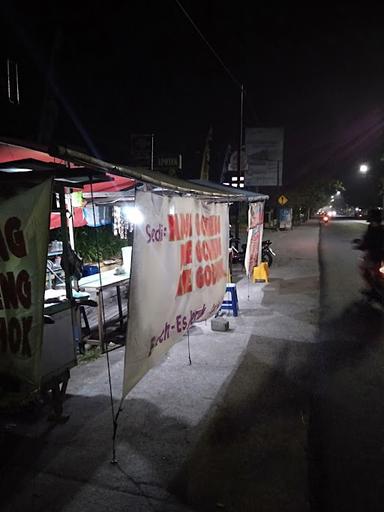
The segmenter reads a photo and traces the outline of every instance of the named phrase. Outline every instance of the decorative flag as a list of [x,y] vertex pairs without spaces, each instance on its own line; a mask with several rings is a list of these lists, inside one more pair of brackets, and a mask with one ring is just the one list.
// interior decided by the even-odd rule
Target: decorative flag
[[259,265],[261,262],[261,251],[263,234],[264,216],[264,202],[260,202],[250,203],[248,213],[248,233],[246,250],[244,263],[247,276],[251,275],[254,267]]
[[210,152],[212,140],[212,125],[209,129],[203,154],[201,169],[200,178],[202,180],[209,180],[210,168]]

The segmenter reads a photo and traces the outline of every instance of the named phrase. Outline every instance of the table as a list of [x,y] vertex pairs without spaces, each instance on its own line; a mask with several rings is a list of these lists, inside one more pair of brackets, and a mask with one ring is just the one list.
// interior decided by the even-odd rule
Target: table
[[120,327],[122,330],[123,326],[123,313],[122,308],[120,286],[128,284],[130,276],[125,272],[117,275],[115,270],[111,270],[81,278],[78,282],[79,289],[92,290],[96,292],[96,296],[98,319],[99,343],[103,352],[105,351],[104,338],[104,325],[102,312],[104,309],[103,297],[102,293],[104,289],[111,287],[116,287]]

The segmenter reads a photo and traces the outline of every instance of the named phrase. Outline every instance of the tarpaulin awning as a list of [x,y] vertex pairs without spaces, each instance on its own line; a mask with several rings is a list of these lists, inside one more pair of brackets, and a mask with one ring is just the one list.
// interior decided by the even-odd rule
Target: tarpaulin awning
[[0,146],[0,163],[10,162],[29,159],[38,160],[51,163],[65,164],[65,161],[50,155],[46,152],[42,151],[19,146],[7,143],[2,143]]
[[227,192],[231,190],[235,190],[237,194],[244,197],[249,202],[266,201],[270,196],[250,191],[243,188],[239,188],[231,187],[213,182],[208,180],[200,179],[193,179],[189,182],[195,183],[200,185],[220,191],[225,191]]
[[84,193],[88,193],[107,192],[116,192],[130,189],[135,187],[136,183],[135,179],[128,178],[117,175],[109,174],[107,172],[107,176],[112,179],[110,181],[102,182],[91,184],[85,185],[83,189]]
[[[87,223],[83,213],[83,208],[81,207],[77,207],[73,208],[73,226],[76,227],[81,227],[87,225]],[[52,212],[50,218],[50,229],[56,229],[60,227],[61,227],[61,217],[60,212]]]
[[141,168],[132,168],[104,161],[83,153],[62,146],[58,146],[50,149],[50,154],[71,162],[107,172],[127,178],[133,178],[140,182],[146,183],[158,188],[159,192],[164,193],[179,193],[193,196],[203,199],[221,202],[248,201],[246,197],[237,190],[229,188],[225,191],[215,189],[164,174],[159,172]]

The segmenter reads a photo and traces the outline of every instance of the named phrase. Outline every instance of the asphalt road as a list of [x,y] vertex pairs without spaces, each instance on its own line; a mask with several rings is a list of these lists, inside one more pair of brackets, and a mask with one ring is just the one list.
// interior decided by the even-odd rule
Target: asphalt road
[[319,342],[315,365],[317,377],[311,402],[308,437],[310,482],[312,509],[330,512],[355,511],[382,511],[384,506],[384,361],[383,336],[383,311],[366,303],[360,293],[363,284],[357,268],[359,253],[351,248],[351,239],[361,236],[366,228],[366,223],[337,220],[321,227],[320,240],[320,265],[321,273]]

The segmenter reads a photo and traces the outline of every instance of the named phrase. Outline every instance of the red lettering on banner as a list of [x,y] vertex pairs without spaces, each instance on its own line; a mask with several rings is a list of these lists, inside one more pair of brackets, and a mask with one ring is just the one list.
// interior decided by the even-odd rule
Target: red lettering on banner
[[26,256],[26,249],[24,237],[22,229],[20,231],[21,221],[16,217],[11,217],[5,222],[4,229],[4,234],[0,229],[0,256],[3,261],[8,261],[10,256],[9,253],[10,252],[15,256],[19,258]]
[[177,292],[177,296],[179,296],[183,295],[192,291],[192,273],[191,269],[184,269],[181,274],[179,280]]
[[30,276],[26,270],[21,270],[15,279],[14,272],[0,273],[0,309],[17,309],[20,305],[27,309],[31,307],[31,287]]
[[169,214],[168,217],[169,237],[169,241],[174,241],[183,240],[192,237],[192,214],[187,213],[185,214]]
[[223,260],[221,259],[214,263],[209,264],[205,266],[198,266],[196,273],[196,285],[199,289],[213,285],[217,282],[224,278],[226,279],[226,275],[224,267]]
[[182,245],[181,246],[181,267],[184,266],[188,265],[192,263],[192,241],[189,241]]
[[192,235],[192,214],[188,213],[189,214],[180,214],[180,234],[182,239],[190,238]]
[[222,255],[221,239],[219,238],[208,240],[204,240],[202,241],[198,240],[196,244],[196,257],[199,263],[204,259],[206,261],[212,261],[217,259]]
[[27,357],[31,357],[32,354],[30,344],[29,336],[32,326],[32,316],[29,316],[19,319],[15,317],[10,318],[7,323],[6,318],[0,318],[0,352],[5,353],[8,351],[13,354],[21,352],[21,355]]
[[201,235],[209,237],[220,235],[220,215],[213,215],[208,217],[204,216],[201,216],[197,213],[195,217],[195,222],[196,232],[199,237]]
[[168,215],[168,222],[169,236],[169,240],[172,241],[177,240],[176,230],[175,215]]

